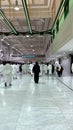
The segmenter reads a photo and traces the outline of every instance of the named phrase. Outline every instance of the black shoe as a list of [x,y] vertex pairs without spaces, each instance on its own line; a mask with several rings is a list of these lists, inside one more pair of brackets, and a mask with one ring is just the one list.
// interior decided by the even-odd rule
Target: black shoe
[[37,84],[38,84],[38,82],[34,82]]

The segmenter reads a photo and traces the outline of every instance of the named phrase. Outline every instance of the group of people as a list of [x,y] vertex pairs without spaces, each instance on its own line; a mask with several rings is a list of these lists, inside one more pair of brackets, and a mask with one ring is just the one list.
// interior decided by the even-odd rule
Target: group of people
[[[38,62],[32,63],[29,64],[29,66],[26,64],[22,64],[24,65],[20,64],[20,65],[16,64],[12,64],[9,62],[3,62],[3,64],[0,64],[0,71],[2,71],[3,73],[5,85],[5,87],[13,85],[12,84],[12,78],[15,79],[17,79],[17,73],[20,72],[22,74],[26,74],[26,72],[32,75],[33,76],[34,74],[34,82],[37,83],[39,82],[39,76],[42,76],[43,74],[47,75],[51,75],[54,74],[55,70],[56,71],[58,76],[61,77],[63,72],[63,68],[61,64],[57,64],[55,65],[50,63],[46,64],[38,64]],[[3,67],[3,71],[2,70]]]
[[12,78],[15,79],[17,79],[17,71],[19,71],[19,66],[15,64],[11,64],[8,60],[8,62],[3,61],[2,65],[1,63],[0,66],[0,77],[3,77],[4,81],[5,87],[13,85],[12,84]]
[[[34,74],[34,79],[35,83],[38,83],[39,79],[40,67],[38,63],[39,62],[36,62],[32,70],[32,71]],[[63,72],[63,66],[62,65],[58,63],[56,67],[55,65],[55,70],[56,68],[55,72],[56,71],[58,76],[61,77]],[[47,68],[47,75],[49,72],[50,75],[54,73],[54,65],[52,64],[48,64],[48,68],[47,66],[48,70]]]
[[[5,87],[12,86],[12,79],[17,79],[17,77],[18,73],[23,74],[23,65],[21,64],[12,64],[8,61],[9,62],[4,62],[4,60],[2,64],[0,64],[0,77],[3,77],[4,81]],[[36,62],[36,63],[33,67],[32,73],[34,74],[34,79],[35,83],[38,83],[39,79],[40,67],[38,64],[38,62]],[[25,69],[26,71],[26,68]]]

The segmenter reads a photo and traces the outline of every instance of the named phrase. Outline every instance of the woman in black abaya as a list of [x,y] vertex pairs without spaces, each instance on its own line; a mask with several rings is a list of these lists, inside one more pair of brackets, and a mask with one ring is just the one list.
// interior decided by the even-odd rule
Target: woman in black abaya
[[39,79],[40,67],[38,63],[39,62],[36,62],[33,68],[34,78],[35,83],[38,83]]

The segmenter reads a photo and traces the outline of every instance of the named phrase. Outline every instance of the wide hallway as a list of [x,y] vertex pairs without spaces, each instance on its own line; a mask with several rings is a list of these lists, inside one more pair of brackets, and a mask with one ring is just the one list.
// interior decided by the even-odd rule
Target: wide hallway
[[[67,85],[63,84],[57,77],[53,77],[45,76],[40,77],[40,79],[39,84],[35,84],[33,79],[34,78],[29,75],[22,75],[18,76],[18,79],[14,80],[13,79],[12,86],[8,88],[6,88],[4,87],[3,78],[0,82],[0,130],[73,130],[73,91],[67,87],[70,85],[73,85],[73,84],[71,84],[73,81],[72,77],[68,77],[68,81],[70,78],[70,83],[69,80]],[[63,81],[67,81],[67,77],[64,77],[60,79]],[[66,80],[63,79],[65,78]]]

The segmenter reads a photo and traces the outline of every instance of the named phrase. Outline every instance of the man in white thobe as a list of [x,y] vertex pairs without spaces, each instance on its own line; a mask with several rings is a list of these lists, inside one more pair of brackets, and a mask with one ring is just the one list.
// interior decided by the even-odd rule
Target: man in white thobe
[[5,87],[13,85],[11,84],[12,80],[12,67],[9,62],[5,64],[4,65],[4,70],[3,71],[5,72],[3,72],[5,84]]

